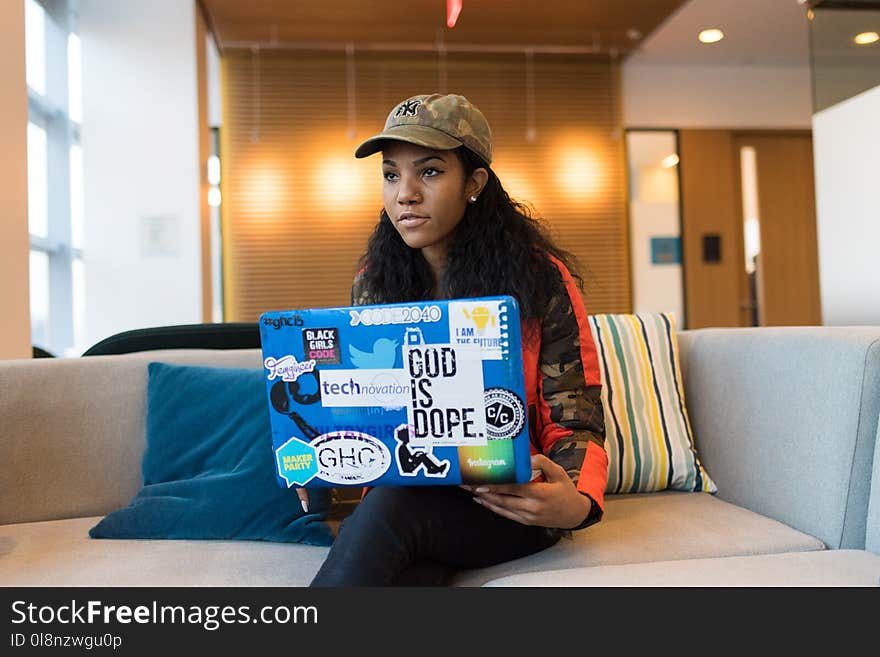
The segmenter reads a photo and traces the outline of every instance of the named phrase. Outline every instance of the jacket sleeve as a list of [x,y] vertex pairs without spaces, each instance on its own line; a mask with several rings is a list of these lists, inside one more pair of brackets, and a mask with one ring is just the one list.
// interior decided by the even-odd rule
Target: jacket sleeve
[[366,305],[367,301],[363,289],[363,270],[360,270],[354,277],[350,291],[350,306]]
[[570,275],[558,262],[567,293],[554,300],[542,325],[541,348],[539,358],[539,387],[538,412],[543,414],[540,444],[543,453],[566,470],[579,491],[594,501],[590,513],[576,529],[581,529],[599,521],[604,513],[604,495],[608,474],[608,458],[604,447],[605,439],[604,412],[600,397],[601,383],[596,350],[585,309],[579,291]]

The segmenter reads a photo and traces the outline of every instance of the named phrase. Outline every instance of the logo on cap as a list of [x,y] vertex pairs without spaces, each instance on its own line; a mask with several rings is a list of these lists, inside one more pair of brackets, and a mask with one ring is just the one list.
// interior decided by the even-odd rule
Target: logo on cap
[[411,99],[403,102],[399,105],[394,117],[412,117],[417,115],[418,107],[422,104],[422,100],[415,100]]

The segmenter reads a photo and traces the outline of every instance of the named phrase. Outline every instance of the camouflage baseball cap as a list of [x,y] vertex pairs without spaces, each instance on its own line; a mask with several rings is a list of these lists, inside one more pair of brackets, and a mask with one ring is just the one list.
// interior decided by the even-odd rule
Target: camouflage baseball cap
[[463,96],[453,94],[445,95],[434,94],[414,96],[396,105],[387,117],[383,132],[364,141],[355,151],[356,158],[362,158],[381,150],[383,140],[397,140],[439,150],[450,150],[463,145],[489,164],[492,158],[491,133],[488,123],[482,113]]

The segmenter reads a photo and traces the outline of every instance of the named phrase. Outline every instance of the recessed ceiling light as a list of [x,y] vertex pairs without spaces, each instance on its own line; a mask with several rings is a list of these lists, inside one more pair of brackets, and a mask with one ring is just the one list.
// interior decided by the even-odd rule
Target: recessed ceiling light
[[709,44],[718,42],[724,38],[724,33],[719,29],[713,28],[701,31],[698,36],[699,40],[703,43]]
[[880,41],[880,34],[871,30],[870,32],[864,32],[857,35],[853,39],[855,44],[860,45],[867,45],[875,43]]

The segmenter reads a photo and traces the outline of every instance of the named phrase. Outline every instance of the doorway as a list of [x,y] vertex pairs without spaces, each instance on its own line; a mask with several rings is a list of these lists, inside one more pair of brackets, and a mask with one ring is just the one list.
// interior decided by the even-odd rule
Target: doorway
[[685,310],[681,239],[681,222],[678,165],[678,134],[675,130],[629,129],[626,133],[626,145],[629,188],[628,193],[632,303],[634,313],[672,312],[678,329],[686,329],[687,321]]
[[812,143],[810,131],[763,131],[685,130],[680,132],[680,168],[685,295],[689,316],[689,328],[737,326],[788,326],[821,324]]

